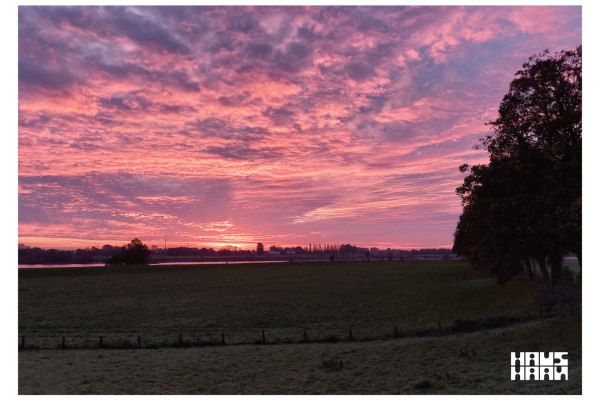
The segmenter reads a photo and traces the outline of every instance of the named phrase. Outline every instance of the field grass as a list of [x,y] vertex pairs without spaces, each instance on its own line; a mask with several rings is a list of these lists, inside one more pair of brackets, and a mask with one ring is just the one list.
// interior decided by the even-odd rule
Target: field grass
[[[187,338],[219,338],[224,331],[227,343],[259,341],[265,329],[267,342],[301,339],[305,327],[310,340],[330,334],[346,338],[351,327],[355,339],[390,333],[395,325],[401,330],[435,328],[439,320],[445,327],[456,320],[489,316],[537,314],[536,287],[520,277],[501,287],[493,279],[472,270],[465,261],[361,261],[357,262],[318,262],[267,264],[29,269],[19,270],[19,336],[25,335],[27,344],[53,349],[64,335],[71,344],[122,339],[136,341],[139,334],[146,343],[167,338],[174,342],[180,332]],[[581,330],[579,320],[572,317],[543,320],[469,334],[363,342],[257,345],[147,350],[40,350],[19,352],[19,393],[199,393],[428,393],[581,393]],[[569,382],[510,382],[510,351],[569,351]],[[320,368],[322,357],[343,359],[343,369]],[[459,349],[467,347],[470,357],[459,357]]]
[[[480,277],[463,261],[373,261],[369,262],[316,262],[279,264],[119,267],[19,270],[19,335],[25,335],[28,343],[40,346],[55,346],[64,335],[68,342],[80,342],[86,339],[95,340],[101,335],[107,340],[120,338],[134,340],[141,334],[143,340],[174,340],[180,332],[185,337],[220,338],[223,331],[228,342],[251,341],[261,338],[261,331],[265,329],[267,340],[299,340],[305,328],[309,337],[323,336],[329,333],[345,336],[351,327],[356,338],[390,332],[395,324],[400,329],[427,328],[437,327],[437,320],[446,326],[457,319],[491,315],[524,313],[531,308],[534,289],[521,280],[502,287],[496,285],[494,279]],[[471,280],[460,280],[465,273]]]
[[[385,341],[326,344],[229,346],[206,348],[143,350],[53,350],[19,352],[19,394],[581,394],[581,324],[568,316],[563,319],[558,318],[533,322],[508,328],[455,336],[427,338],[392,339]],[[552,351],[568,351],[570,378],[566,381],[510,381],[510,351]],[[343,368],[332,369],[322,368],[322,359],[343,361]],[[461,349],[467,350],[467,358],[459,353]]]

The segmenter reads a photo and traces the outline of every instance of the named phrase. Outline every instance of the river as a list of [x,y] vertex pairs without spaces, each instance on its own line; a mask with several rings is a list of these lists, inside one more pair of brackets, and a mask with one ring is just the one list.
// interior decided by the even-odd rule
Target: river
[[[229,262],[225,261],[211,261],[179,262],[152,263],[149,265],[183,265],[206,264],[234,264],[257,263],[276,263],[289,262],[285,260],[279,261],[233,261]],[[103,263],[88,263],[84,264],[21,264],[17,267],[20,269],[33,268],[68,268],[91,267],[103,267],[106,265]]]

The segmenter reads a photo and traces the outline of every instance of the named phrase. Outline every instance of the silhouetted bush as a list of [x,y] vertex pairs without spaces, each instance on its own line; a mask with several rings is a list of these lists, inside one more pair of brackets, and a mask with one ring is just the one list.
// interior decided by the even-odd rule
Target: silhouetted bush
[[148,265],[150,261],[150,249],[138,239],[136,238],[129,243],[121,248],[121,253],[111,256],[105,263],[106,266],[126,265]]

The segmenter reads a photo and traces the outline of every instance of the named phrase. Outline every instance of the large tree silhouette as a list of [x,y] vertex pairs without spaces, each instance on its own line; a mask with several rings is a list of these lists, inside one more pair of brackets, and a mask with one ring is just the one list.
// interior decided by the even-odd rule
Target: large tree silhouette
[[[462,200],[463,208],[455,234],[454,252],[468,256],[474,267],[489,270],[496,274],[498,282],[502,284],[526,267],[531,280],[529,259],[533,257],[538,260],[545,279],[554,286],[559,276],[564,255],[570,252],[576,254],[581,267],[581,214],[582,186],[581,153],[582,127],[581,123],[582,97],[581,60],[582,52],[581,45],[572,51],[563,51],[552,56],[546,51],[530,58],[517,73],[500,105],[498,119],[487,123],[495,132],[485,137],[477,147],[490,153],[490,164],[474,166],[457,191]],[[551,279],[545,268],[546,258],[551,266]],[[465,164],[459,169],[465,173],[469,167]]]

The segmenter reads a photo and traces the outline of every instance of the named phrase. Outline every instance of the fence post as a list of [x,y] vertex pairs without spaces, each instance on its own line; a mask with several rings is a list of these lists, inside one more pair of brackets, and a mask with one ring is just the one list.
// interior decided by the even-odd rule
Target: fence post
[[224,334],[222,331],[222,345],[225,345],[225,341]]
[[353,337],[351,328],[349,328],[349,337],[350,341],[353,341]]
[[62,340],[61,349],[63,349],[64,351],[65,347],[65,336],[62,336]]
[[181,347],[183,345],[182,340],[182,333],[179,333],[179,346]]
[[262,330],[262,338],[263,344],[266,344],[265,336],[265,332],[266,331]]
[[101,349],[103,345],[102,340],[102,336],[99,336],[99,346]]
[[142,336],[138,335],[138,347],[141,348],[141,337]]

